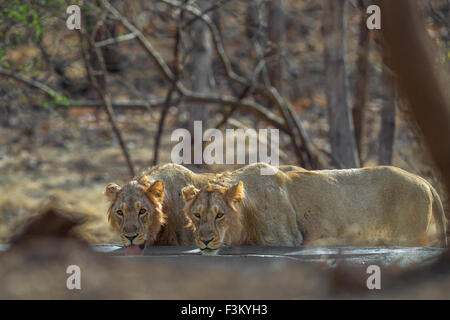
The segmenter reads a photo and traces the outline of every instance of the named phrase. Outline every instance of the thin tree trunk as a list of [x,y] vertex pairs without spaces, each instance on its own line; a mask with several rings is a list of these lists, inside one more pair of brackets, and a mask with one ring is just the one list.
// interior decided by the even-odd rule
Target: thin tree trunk
[[159,151],[164,127],[164,123],[167,116],[170,105],[172,100],[172,96],[174,92],[175,89],[173,85],[172,85],[166,97],[166,100],[163,106],[158,124],[158,127],[156,137],[155,135],[154,152],[153,165],[157,165],[158,164],[159,156]]
[[364,114],[367,100],[368,82],[368,73],[369,66],[368,61],[370,41],[369,35],[369,31],[366,25],[366,18],[364,0],[358,0],[358,6],[361,11],[360,26],[360,32],[358,42],[358,55],[356,65],[356,87],[353,111],[353,119],[355,135],[360,163],[362,158],[362,139],[364,132]]
[[277,89],[282,95],[282,85],[283,65],[281,59],[284,45],[285,29],[285,15],[284,11],[283,0],[276,1],[268,1],[268,35],[270,52],[269,53],[271,60],[268,66],[269,77],[271,85]]
[[381,127],[379,137],[378,163],[381,165],[392,165],[393,149],[395,133],[395,117],[396,113],[395,106],[395,81],[391,71],[388,66],[384,65],[382,73],[383,80],[385,97],[384,98],[381,114]]
[[[213,55],[212,38],[209,30],[205,23],[199,20],[193,24],[193,48],[191,64],[192,84],[192,88],[193,92],[206,93],[210,91],[210,77],[212,74],[212,61]],[[207,118],[208,108],[204,106],[200,106],[197,104],[191,105],[191,112],[190,131],[193,132],[193,127],[194,121],[203,121],[203,128],[205,128],[205,122]],[[209,4],[205,1],[199,2],[203,10]]]
[[257,38],[260,25],[260,1],[258,0],[250,0],[248,3],[246,18],[246,35],[251,41],[255,36]]
[[346,71],[344,57],[344,8],[345,0],[336,0],[330,1],[326,0],[324,3],[323,22],[324,44],[324,52],[326,76],[326,93],[328,108],[328,112],[330,131],[330,138],[332,154],[339,167],[347,168],[360,166],[354,132],[352,115],[349,109],[347,98]]
[[[209,29],[205,23],[200,20],[198,20],[192,24],[192,35],[193,47],[190,65],[191,79],[191,87],[193,92],[202,93],[207,93],[211,91],[212,66],[213,60],[213,48],[212,37]],[[208,128],[208,116],[211,106],[196,103],[189,106],[190,114],[190,120],[188,126],[192,138],[191,143],[192,148],[191,157],[191,163],[195,165],[194,160],[194,146],[195,142],[194,135],[194,121],[202,121],[202,129],[205,130]],[[202,0],[197,2],[201,10],[205,10],[210,5],[207,0]],[[203,153],[204,143],[202,143],[201,153]]]

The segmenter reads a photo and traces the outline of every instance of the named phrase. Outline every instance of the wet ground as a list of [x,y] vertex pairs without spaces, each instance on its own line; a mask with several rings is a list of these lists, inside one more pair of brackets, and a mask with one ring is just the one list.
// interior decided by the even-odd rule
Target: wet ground
[[404,267],[414,264],[425,264],[433,262],[445,249],[426,247],[273,247],[245,246],[224,248],[215,256],[202,256],[197,248],[193,246],[154,246],[146,248],[142,256],[125,256],[125,251],[122,246],[105,244],[93,246],[96,251],[105,252],[119,258],[132,259],[157,260],[161,262],[174,263],[182,262],[191,265],[199,263],[204,264],[207,260],[210,265],[229,268],[243,264],[252,265],[257,268],[263,268],[275,265],[279,262],[320,262],[332,267],[338,264],[363,265],[377,264],[385,266],[395,265],[400,267]]
[[[216,256],[203,256],[195,246],[158,246],[146,247],[142,256],[126,256],[124,247],[113,244],[91,245],[95,251],[105,253],[121,259],[138,260],[150,260],[171,263],[177,263],[181,262],[189,264],[204,263],[208,261],[211,265],[224,266],[225,262],[227,267],[243,263],[253,265],[257,267],[266,267],[278,262],[309,262],[313,263],[320,262],[332,267],[342,263],[355,266],[362,265],[379,264],[385,266],[394,266],[405,267],[415,264],[425,264],[434,262],[445,249],[428,247],[283,247],[241,246],[222,248]],[[6,250],[9,245],[1,244],[0,251]]]

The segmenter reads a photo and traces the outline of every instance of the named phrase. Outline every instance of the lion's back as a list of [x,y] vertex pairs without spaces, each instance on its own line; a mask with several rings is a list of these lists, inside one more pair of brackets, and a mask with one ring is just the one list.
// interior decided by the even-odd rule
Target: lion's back
[[[372,168],[332,170],[320,170],[307,173],[287,173],[293,177],[290,186],[292,201],[297,204],[308,241],[323,238],[336,238],[344,241],[348,238],[354,237],[363,243],[377,244],[377,240],[387,244],[420,245],[420,239],[428,227],[431,211],[432,196],[431,191],[431,185],[424,179],[401,169],[389,166],[380,166]],[[356,244],[356,239],[350,242]]]

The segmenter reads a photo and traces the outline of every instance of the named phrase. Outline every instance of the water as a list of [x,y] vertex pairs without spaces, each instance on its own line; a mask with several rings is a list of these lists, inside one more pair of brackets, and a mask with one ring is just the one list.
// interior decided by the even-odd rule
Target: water
[[322,262],[332,267],[340,263],[344,263],[354,265],[364,265],[375,264],[387,266],[391,265],[406,266],[419,263],[424,264],[432,262],[446,249],[427,247],[273,247],[251,246],[227,247],[222,249],[217,256],[201,256],[199,250],[193,246],[158,246],[146,247],[142,256],[137,257],[133,256],[124,256],[125,252],[124,248],[118,245],[106,244],[101,245],[93,245],[94,250],[112,255],[120,258],[131,259],[157,260],[161,261],[170,262],[183,261],[183,263],[204,263],[209,260],[212,263],[233,263],[240,261],[245,263],[258,264],[262,262],[271,264],[281,261]]
[[[285,260],[308,262],[323,262],[331,266],[341,262],[357,265],[376,264],[406,266],[419,263],[428,263],[433,261],[447,249],[428,247],[274,247],[252,246],[225,247],[220,250],[218,256],[201,256],[199,249],[193,246],[158,246],[146,247],[142,256],[138,257],[132,256],[125,256],[125,251],[122,246],[114,244],[95,244],[91,246],[95,251],[129,259],[153,259],[169,261],[183,259],[193,261],[200,259],[204,262],[204,259],[217,260],[244,260],[249,261],[272,260],[276,261]],[[9,245],[7,244],[0,244],[0,251],[8,250]]]

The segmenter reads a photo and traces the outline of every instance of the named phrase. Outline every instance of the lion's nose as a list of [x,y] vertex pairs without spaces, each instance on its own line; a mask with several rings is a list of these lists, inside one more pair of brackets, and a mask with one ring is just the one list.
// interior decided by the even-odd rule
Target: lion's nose
[[130,236],[127,235],[125,236],[131,243],[137,236],[138,235],[134,235]]
[[202,240],[204,239],[200,240],[207,246],[213,239],[212,238],[208,240]]

